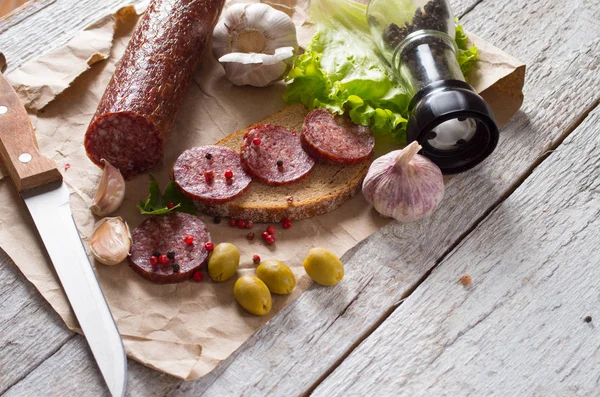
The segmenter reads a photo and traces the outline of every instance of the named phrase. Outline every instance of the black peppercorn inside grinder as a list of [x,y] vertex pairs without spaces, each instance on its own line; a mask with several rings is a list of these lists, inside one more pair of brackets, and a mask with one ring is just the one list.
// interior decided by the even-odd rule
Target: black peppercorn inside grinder
[[396,77],[402,80],[412,96],[409,107],[410,115],[407,127],[407,142],[417,140],[423,148],[422,153],[438,165],[444,174],[458,173],[470,169],[485,159],[496,147],[500,135],[492,112],[487,104],[464,79],[457,58],[457,49],[454,37],[455,33],[454,20],[451,9],[445,0],[370,0],[367,12],[370,29],[385,59],[389,62]]

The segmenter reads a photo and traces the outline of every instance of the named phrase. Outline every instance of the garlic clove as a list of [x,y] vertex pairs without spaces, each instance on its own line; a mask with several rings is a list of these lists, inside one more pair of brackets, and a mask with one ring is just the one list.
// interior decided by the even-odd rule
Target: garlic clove
[[125,194],[125,181],[120,171],[103,158],[102,161],[104,165],[103,173],[99,182],[98,188],[93,199],[90,209],[96,216],[106,216],[117,210],[124,200]]
[[289,66],[290,60],[298,48],[295,25],[289,16],[283,12],[276,10],[267,4],[259,3],[244,4],[238,3],[228,8],[224,13],[222,18],[215,28],[213,34],[213,53],[223,67],[227,78],[235,85],[250,85],[259,87],[266,86],[281,79]]
[[90,239],[90,247],[93,255],[97,261],[103,264],[112,266],[120,263],[126,259],[129,253],[132,243],[129,227],[125,221],[119,217],[114,217],[110,218],[105,218],[98,222]]
[[239,53],[237,52],[225,54],[217,60],[222,63],[232,62],[236,62],[244,64],[256,64],[273,65],[286,60],[292,57],[294,53],[293,47],[283,47],[275,50],[275,54],[251,53]]
[[279,81],[289,66],[285,62],[281,62],[273,65],[253,64],[229,63],[223,63],[222,65],[230,82],[238,86],[250,85],[256,87],[264,87],[269,85],[276,81]]
[[436,165],[425,157],[417,154],[421,147],[417,142],[413,142],[402,150],[391,152],[375,160],[370,167],[363,183],[362,189],[364,197],[381,215],[394,218],[400,222],[407,223],[429,216],[436,210],[444,195],[444,186],[442,173]]

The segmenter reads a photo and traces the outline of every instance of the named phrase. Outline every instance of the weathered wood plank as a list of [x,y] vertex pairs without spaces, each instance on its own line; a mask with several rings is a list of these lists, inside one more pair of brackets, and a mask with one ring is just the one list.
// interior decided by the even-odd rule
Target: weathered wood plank
[[72,334],[62,322],[60,318],[37,291],[33,285],[28,282],[4,252],[0,249],[0,366],[1,370],[0,381],[0,395],[9,388],[55,352],[58,348],[68,340]]
[[[17,280],[24,285],[15,287],[7,282],[0,286],[0,295],[14,307],[18,307],[23,310],[19,316],[8,315],[0,317],[0,330],[11,330],[0,337],[0,345],[3,353],[0,358],[0,367],[10,372],[0,377],[0,393],[38,366],[51,353],[58,350],[71,335],[60,323],[57,317],[43,300],[19,273],[13,263],[9,259],[0,257],[0,274],[4,278],[8,267],[11,280],[18,276]],[[122,5],[136,1],[114,0],[99,2],[88,0],[39,0],[29,7],[17,11],[8,19],[0,19],[0,50],[8,57],[10,70],[40,54],[56,47],[64,43],[85,26],[92,22],[99,16]],[[156,390],[157,395],[165,394],[162,386],[166,385],[170,388],[178,387],[179,380],[161,375],[150,369],[129,361],[129,386],[133,394],[147,395]],[[88,363],[84,366],[90,374],[81,371],[71,374],[60,371],[51,371],[47,365],[41,366],[35,373],[35,377],[54,382],[57,375],[67,377],[82,390],[88,382],[93,382],[96,367]],[[86,360],[87,355],[81,351],[83,344],[71,342],[60,351],[60,355],[66,360]],[[480,0],[458,0],[452,3],[459,16]],[[154,379],[159,379],[160,387],[154,388]],[[25,381],[18,386],[18,390],[24,390]],[[40,375],[48,368],[47,378]],[[60,362],[52,359],[50,362],[60,366]],[[24,291],[22,296],[12,289]],[[39,393],[43,388],[32,387]]]
[[[36,378],[37,382],[22,381],[14,385],[4,396],[30,396],[34,397],[45,396],[110,396],[88,346],[84,338],[78,334],[73,336],[53,355],[32,371],[27,379]],[[143,378],[135,377],[128,377],[128,396],[166,396],[169,390],[175,388],[181,381],[170,376],[159,373],[130,360],[128,364],[130,373],[142,370],[149,376]],[[77,382],[65,382],[65,379],[77,379]]]
[[[37,7],[41,6],[43,7],[50,2],[56,1],[54,0],[43,0],[39,1],[19,0],[4,0],[0,5],[0,20],[11,18],[19,18],[15,14],[22,16],[26,16],[33,12]],[[18,11],[17,9],[21,7]]]
[[447,186],[447,194],[443,205],[429,221],[408,225],[391,225],[350,251],[344,258],[347,268],[347,277],[338,288],[313,288],[304,294],[276,318],[260,330],[235,354],[208,376],[198,382],[182,385],[180,390],[209,396],[230,395],[294,395],[310,391],[313,384],[317,384],[328,369],[336,366],[354,346],[377,325],[461,236],[469,231],[497,203],[503,200],[528,173],[531,165],[550,148],[558,144],[584,111],[594,105],[599,97],[600,75],[597,71],[598,59],[592,55],[600,53],[600,25],[590,22],[600,18],[600,7],[587,1],[552,2],[522,0],[518,1],[488,1],[481,3],[462,20],[467,28],[530,64],[525,91],[526,100],[522,110],[503,130],[499,148],[482,167],[452,179]]
[[[393,395],[398,396],[433,395],[469,396],[596,395],[600,394],[600,329],[600,295],[598,291],[600,272],[600,139],[598,132],[600,110],[599,106],[533,173],[513,194],[509,197],[456,249],[449,255],[422,285],[314,391],[313,396]],[[473,284],[465,288],[457,282],[463,273],[472,275]],[[583,320],[588,316],[592,318],[590,324]]]
[[[56,396],[60,395],[67,396],[81,395],[85,390],[85,395],[94,396],[106,396],[110,395],[104,384],[100,373],[96,366],[91,353],[83,337],[74,336],[67,342],[52,356],[35,369],[32,374],[44,373],[44,381],[33,385],[23,382],[19,382],[5,393],[4,396]],[[64,384],[61,376],[73,376],[78,378],[83,382],[79,384]]]
[[[43,298],[25,278],[11,260],[0,249],[0,299],[2,307],[0,314],[0,365],[2,371],[0,378],[0,394],[24,377],[56,352],[74,334],[68,331],[60,319]],[[97,1],[49,0],[40,0],[15,11],[10,16],[0,19],[0,49],[9,61],[9,71],[39,54],[61,45],[84,27],[119,6],[133,2],[124,0]],[[88,372],[96,374],[97,368],[90,368]],[[146,374],[155,373],[154,371],[144,368]],[[134,363],[133,367],[143,367]],[[90,357],[89,364],[94,364]],[[11,183],[6,180],[0,183]]]
[[[144,0],[105,0],[101,1],[91,0],[40,0],[17,10],[4,18],[0,19],[0,49],[6,57],[9,64],[8,71],[13,69],[40,54],[47,52],[64,44],[78,32],[101,16],[106,14],[123,5],[137,3]],[[451,3],[456,16],[462,16],[482,0],[453,0]]]
[[[429,221],[406,226],[394,225],[387,228],[346,255],[348,273],[345,282],[337,288],[313,288],[250,339],[234,356],[203,380],[182,385],[180,391],[196,395],[204,391],[209,395],[275,394],[292,395],[308,390],[357,343],[374,328],[435,262],[495,204],[510,192],[511,186],[525,175],[530,164],[561,138],[567,128],[578,119],[584,107],[590,106],[597,98],[596,88],[600,77],[589,66],[589,59],[584,59],[586,51],[597,53],[599,44],[594,38],[599,28],[590,22],[585,30],[577,30],[579,46],[565,49],[563,45],[569,43],[567,32],[583,20],[573,10],[580,6],[580,2],[572,1],[558,5],[534,3],[533,9],[523,1],[508,4],[482,3],[464,19],[467,27],[478,32],[471,24],[497,14],[486,28],[488,35],[498,22],[511,21],[511,33],[496,34],[494,41],[529,63],[539,61],[529,74],[524,111],[504,129],[499,149],[483,167],[453,179],[448,186],[447,198],[441,210]],[[534,9],[539,12],[539,19],[523,28],[529,12]],[[540,47],[533,37],[550,37],[553,45]],[[23,380],[22,385],[45,381],[36,374]],[[83,382],[76,377],[65,375],[63,381],[69,384]],[[587,10],[589,20],[598,17],[596,9]],[[562,78],[545,80],[550,73]],[[562,17],[560,26],[554,22],[558,16]],[[464,203],[479,203],[467,208]]]
[[[0,19],[0,51],[3,52],[8,62],[8,72],[34,57],[49,51],[64,44],[78,32],[96,20],[100,16],[105,15],[122,5],[138,2],[133,0],[105,0],[101,1],[93,0],[43,0],[17,10],[8,18]],[[27,18],[22,18],[23,14]]]

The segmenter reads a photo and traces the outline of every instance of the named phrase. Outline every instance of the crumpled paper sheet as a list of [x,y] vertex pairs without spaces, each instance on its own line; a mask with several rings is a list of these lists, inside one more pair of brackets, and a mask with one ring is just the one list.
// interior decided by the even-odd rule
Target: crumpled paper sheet
[[72,84],[75,78],[87,70],[94,64],[109,57],[115,29],[118,23],[137,14],[141,11],[138,6],[128,6],[118,10],[115,14],[106,16],[97,21],[72,38],[67,44],[37,58],[35,62],[29,63],[24,65],[10,74],[9,81],[21,99],[24,106],[29,110],[33,111],[41,109]]
[[[254,272],[251,256],[258,253],[263,259],[276,258],[290,264],[298,280],[297,286],[290,296],[274,295],[272,313],[262,317],[250,315],[238,306],[232,294],[234,279],[218,285],[207,278],[202,283],[188,282],[172,285],[155,285],[138,276],[125,263],[111,267],[95,264],[96,273],[123,339],[128,356],[150,367],[186,380],[196,379],[206,374],[239,347],[254,332],[311,285],[301,264],[310,247],[323,246],[340,255],[390,221],[375,214],[360,193],[336,211],[310,219],[295,222],[289,231],[277,226],[277,244],[270,247],[261,244],[260,234],[265,225],[256,225],[251,231],[228,227],[226,220],[216,226],[210,217],[202,216],[215,242],[233,242],[241,251],[240,275]],[[86,158],[82,142],[85,131],[107,84],[127,44],[135,22],[136,9],[125,8],[87,29],[62,48],[27,64],[9,76],[19,91],[22,100],[28,104],[41,152],[59,164],[71,193],[71,208],[86,248],[96,220],[88,208],[102,172]],[[227,135],[283,108],[282,96],[285,87],[282,82],[266,88],[234,87],[227,81],[221,68],[208,51],[182,106],[175,129],[162,161],[152,172],[163,189],[168,182],[168,170],[179,154],[189,147],[213,143]],[[70,329],[80,331],[29,215],[9,178],[0,181],[0,201],[11,210],[0,213],[0,245],[63,319]],[[514,81],[515,71],[523,67],[521,62],[478,40],[479,47],[484,49],[476,77],[471,80],[478,89],[493,92],[496,98],[504,94],[502,106],[517,109],[520,104],[522,81]],[[127,183],[127,197],[115,216],[121,216],[134,228],[144,219],[135,208],[136,201],[146,198],[148,175],[142,175]],[[305,43],[310,39],[310,26],[306,21],[307,0],[285,0],[278,8],[291,12]],[[512,92],[495,89],[495,82],[506,80],[518,89]],[[91,60],[110,52],[110,57],[88,69]],[[65,68],[65,59],[71,60],[64,74],[45,74],[49,70]],[[250,231],[257,235],[251,243],[245,237]],[[80,39],[81,34],[88,39],[89,47]],[[110,34],[116,26],[114,37]]]

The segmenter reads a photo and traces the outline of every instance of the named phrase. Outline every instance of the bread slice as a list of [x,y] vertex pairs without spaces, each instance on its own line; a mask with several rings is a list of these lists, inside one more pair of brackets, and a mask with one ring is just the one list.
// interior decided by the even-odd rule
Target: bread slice
[[[213,204],[197,201],[196,205],[201,212],[211,215],[250,220],[259,223],[278,222],[286,218],[292,220],[302,219],[329,212],[337,208],[359,191],[372,159],[368,159],[355,164],[348,165],[328,164],[317,163],[309,175],[305,178],[292,184],[280,186],[270,186],[254,180],[246,192],[233,200],[222,204]],[[215,144],[228,147],[240,153],[244,133],[252,126],[258,124],[273,124],[282,126],[294,131],[301,132],[303,123],[308,111],[304,105],[292,105],[242,130],[236,131]]]

